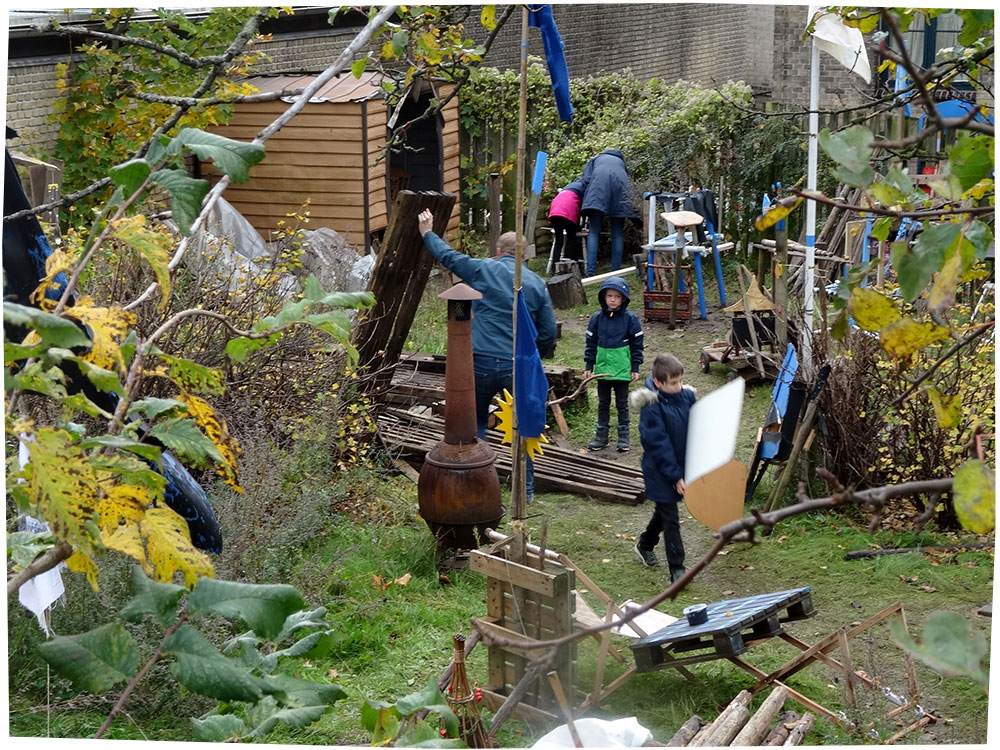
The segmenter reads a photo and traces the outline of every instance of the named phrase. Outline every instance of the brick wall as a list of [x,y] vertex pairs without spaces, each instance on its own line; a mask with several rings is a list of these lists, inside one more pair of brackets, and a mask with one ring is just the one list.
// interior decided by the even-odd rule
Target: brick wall
[[18,132],[19,138],[8,143],[16,148],[31,151],[39,150],[39,155],[48,156],[58,134],[59,125],[48,121],[48,117],[53,111],[52,104],[58,96],[55,80],[55,60],[25,65],[14,61],[7,69],[6,124]]
[[[570,76],[574,78],[629,69],[640,79],[661,78],[669,82],[684,80],[705,86],[721,85],[728,81],[741,79],[758,86],[768,82],[758,76],[768,74],[766,67],[750,61],[759,55],[758,40],[745,32],[750,27],[767,27],[774,10],[770,6],[723,4],[624,3],[620,4],[557,4],[553,6],[555,20],[563,41]],[[516,68],[519,64],[520,16],[516,10],[499,35],[484,63],[499,68]],[[529,30],[528,55],[544,56],[540,32],[533,28]],[[481,40],[487,36],[484,30],[470,30],[470,35]]]
[[[784,105],[807,108],[809,101],[810,58],[811,44],[801,38],[807,22],[807,6],[786,6],[774,7],[773,42],[773,86],[771,99]],[[861,77],[849,71],[831,56],[821,51],[819,57],[820,109],[856,105],[865,101],[865,92],[872,90]],[[874,79],[878,59],[869,49],[869,61]]]
[[[554,4],[554,16],[564,42],[570,76],[577,77],[629,69],[640,79],[657,77],[671,83],[681,80],[708,87],[720,86],[730,80],[744,80],[770,99],[786,105],[804,107],[808,104],[809,45],[801,40],[806,6],[670,3],[623,3],[619,4]],[[56,95],[53,57],[44,60],[12,61],[7,70],[7,122],[24,136],[15,146],[50,154],[59,128],[46,120]],[[354,30],[326,30],[274,36],[274,40],[260,46],[272,59],[260,66],[260,73],[319,71],[327,67],[354,36]],[[860,102],[863,80],[845,70],[828,55],[821,55],[821,105],[827,107]],[[515,10],[484,62],[496,68],[519,66],[520,16]],[[529,29],[529,55],[543,56],[540,31]],[[472,38],[485,39],[485,30],[469,28]]]

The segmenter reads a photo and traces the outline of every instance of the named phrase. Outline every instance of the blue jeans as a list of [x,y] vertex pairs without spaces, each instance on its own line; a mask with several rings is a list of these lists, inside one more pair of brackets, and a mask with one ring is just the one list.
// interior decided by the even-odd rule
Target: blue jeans
[[[593,276],[596,270],[600,234],[603,227],[604,213],[597,211],[587,210],[586,215],[589,219],[589,230],[586,246],[586,276]],[[611,248],[612,254],[611,270],[618,270],[621,265],[624,248],[624,233],[625,217],[610,217]]]
[[[477,433],[480,439],[486,440],[486,428],[490,406],[496,396],[502,393],[503,389],[511,390],[513,386],[513,360],[483,355],[473,355],[475,386]],[[526,456],[525,477],[525,497],[529,502],[533,497],[533,460]]]

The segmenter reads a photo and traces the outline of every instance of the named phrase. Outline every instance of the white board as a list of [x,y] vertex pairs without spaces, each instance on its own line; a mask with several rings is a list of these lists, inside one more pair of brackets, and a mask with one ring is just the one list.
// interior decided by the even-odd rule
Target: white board
[[729,462],[733,457],[741,415],[745,386],[744,378],[736,377],[730,382],[696,401],[690,410],[685,462],[685,483],[689,485],[698,478]]

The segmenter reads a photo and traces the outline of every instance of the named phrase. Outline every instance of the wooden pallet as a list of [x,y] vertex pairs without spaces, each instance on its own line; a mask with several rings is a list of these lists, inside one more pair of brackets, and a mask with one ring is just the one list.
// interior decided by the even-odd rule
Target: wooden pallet
[[[546,444],[543,448],[544,453],[533,461],[535,490],[543,492],[562,492],[584,496],[603,501],[634,505],[642,503],[645,499],[644,482],[639,468]],[[425,454],[443,438],[445,422],[440,417],[415,415],[397,408],[386,408],[381,410],[377,418],[380,437],[406,461],[418,470],[423,463]],[[501,443],[502,434],[491,429],[487,434],[487,440],[496,450],[496,468],[501,478],[510,477],[512,464],[510,446]]]
[[[546,560],[541,570],[506,559],[501,549],[491,553],[472,549],[469,559],[470,570],[485,575],[487,586],[487,617],[478,619],[477,626],[483,633],[488,646],[489,682],[483,693],[496,698],[504,698],[511,695],[522,680],[530,682],[522,687],[523,695],[519,702],[545,711],[558,712],[558,703],[547,681],[528,677],[529,668],[543,653],[540,649],[520,647],[516,644],[530,645],[540,640],[551,640],[571,633],[574,628],[573,614],[575,581],[574,571]],[[547,670],[556,672],[562,685],[573,686],[576,679],[576,642],[570,642],[556,651]],[[496,637],[512,643],[502,646],[495,642]]]
[[[707,606],[708,620],[703,624],[691,626],[684,618],[631,644],[638,672],[650,671],[666,667],[735,656],[746,652],[753,642],[782,635],[781,623],[804,619],[815,614],[809,586],[791,590],[713,603]],[[683,652],[685,657],[673,658]]]

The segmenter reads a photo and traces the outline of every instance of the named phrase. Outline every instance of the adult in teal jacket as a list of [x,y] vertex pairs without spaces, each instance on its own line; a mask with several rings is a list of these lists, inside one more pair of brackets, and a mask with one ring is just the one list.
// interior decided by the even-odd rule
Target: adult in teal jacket
[[[481,259],[468,256],[453,249],[432,231],[433,215],[426,209],[418,217],[418,227],[427,248],[443,266],[457,275],[468,285],[483,294],[482,299],[472,301],[471,335],[474,363],[477,428],[479,438],[485,439],[490,404],[497,395],[512,388],[514,360],[513,355],[513,317],[516,234],[508,231],[499,237],[494,257]],[[537,332],[536,343],[541,357],[551,357],[554,351],[557,328],[552,304],[544,280],[525,266],[521,275],[521,284],[526,305]],[[526,467],[526,498],[531,499],[533,495],[533,466],[529,458]]]

